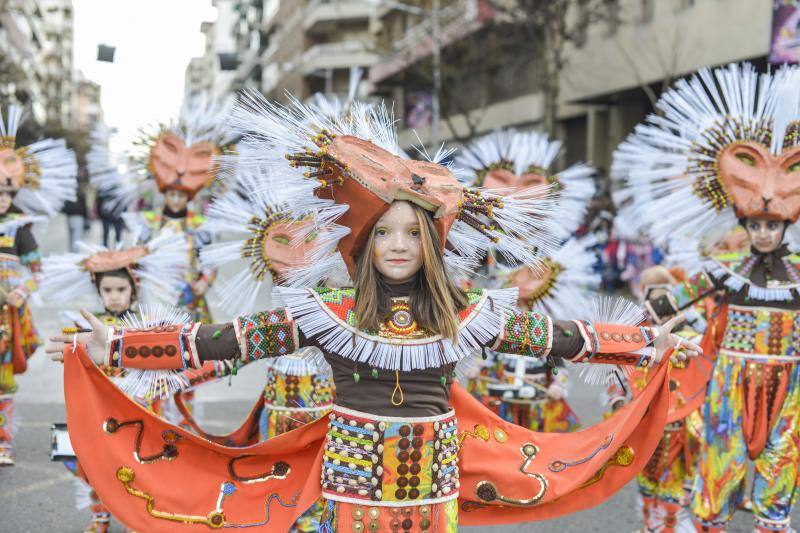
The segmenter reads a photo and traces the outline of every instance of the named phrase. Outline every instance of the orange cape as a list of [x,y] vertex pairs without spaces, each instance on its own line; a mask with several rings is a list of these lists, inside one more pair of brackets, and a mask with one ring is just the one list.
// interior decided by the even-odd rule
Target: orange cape
[[[328,423],[324,418],[262,443],[242,448],[227,447],[196,436],[153,415],[123,394],[90,360],[81,345],[74,354],[66,347],[64,376],[68,426],[73,447],[90,482],[112,514],[129,528],[145,532],[204,531],[225,526],[277,531],[287,531],[295,519],[320,497],[321,456]],[[535,521],[553,518],[597,505],[613,495],[645,466],[660,439],[669,406],[668,365],[662,365],[650,375],[650,383],[635,399],[604,422],[575,433],[537,433],[509,423],[489,411],[457,384],[452,387],[451,405],[456,411],[461,439],[459,522],[465,526]]]

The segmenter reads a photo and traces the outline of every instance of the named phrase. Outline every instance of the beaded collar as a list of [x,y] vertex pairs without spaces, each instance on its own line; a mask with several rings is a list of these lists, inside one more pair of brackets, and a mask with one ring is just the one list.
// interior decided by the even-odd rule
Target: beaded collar
[[298,327],[306,337],[315,339],[326,351],[379,369],[409,371],[430,368],[437,368],[463,360],[496,338],[504,313],[513,308],[517,298],[517,288],[497,290],[474,289],[467,292],[469,306],[459,313],[459,327],[457,343],[417,327],[406,302],[401,299],[393,300],[392,314],[378,331],[364,331],[356,328],[355,305],[355,292],[353,288],[333,289],[328,288],[298,289],[280,287],[277,291]]

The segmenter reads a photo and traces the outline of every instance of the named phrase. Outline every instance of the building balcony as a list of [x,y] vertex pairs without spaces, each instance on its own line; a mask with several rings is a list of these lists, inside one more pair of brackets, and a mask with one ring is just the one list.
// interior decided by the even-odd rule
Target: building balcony
[[362,41],[342,41],[313,45],[303,53],[301,60],[301,66],[304,76],[326,69],[342,69],[356,66],[371,67],[379,61],[379,56]]
[[306,8],[303,26],[306,32],[321,34],[335,32],[339,23],[349,21],[365,20],[365,27],[373,8],[366,0],[312,0]]
[[240,54],[240,62],[237,71],[236,78],[239,80],[243,80],[247,78],[259,62],[258,51],[257,49],[248,49],[241,53]]
[[[369,82],[374,85],[401,72],[415,63],[431,55],[434,48],[434,30],[431,17],[426,14],[423,21],[407,30],[402,38],[392,41],[391,47],[378,65],[370,69]],[[494,12],[490,5],[482,0],[458,0],[439,10],[440,29],[439,44],[442,48],[467,37],[477,31],[494,16]]]

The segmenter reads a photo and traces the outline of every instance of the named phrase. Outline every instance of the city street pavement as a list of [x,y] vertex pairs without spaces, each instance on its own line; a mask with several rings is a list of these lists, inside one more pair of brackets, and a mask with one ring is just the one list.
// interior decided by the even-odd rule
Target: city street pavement
[[[15,440],[17,466],[0,469],[0,531],[9,533],[26,532],[80,532],[87,521],[88,511],[75,511],[73,477],[61,464],[49,461],[50,424],[65,421],[61,365],[48,361],[42,351],[29,360],[29,372],[19,377],[16,409],[22,423]],[[492,528],[480,527],[462,528],[469,532],[557,531],[561,533],[584,532],[629,532],[637,529],[635,487],[630,484],[605,504],[565,518],[544,522]],[[229,387],[227,380],[203,388],[197,395],[202,419],[208,428],[220,432],[232,429],[245,417],[263,385],[262,367],[256,363],[242,370]],[[569,398],[584,423],[598,421],[602,410],[598,400],[600,390],[574,383]],[[44,252],[63,251],[66,243],[66,225],[64,219],[57,219],[40,238]],[[40,306],[33,310],[42,337],[60,331],[57,308]],[[739,513],[730,532],[753,531],[749,514]],[[94,242],[98,242],[97,228],[93,228]],[[118,523],[112,531],[125,531]],[[83,305],[91,305],[91,298],[86,298]],[[795,522],[800,517],[795,510]]]

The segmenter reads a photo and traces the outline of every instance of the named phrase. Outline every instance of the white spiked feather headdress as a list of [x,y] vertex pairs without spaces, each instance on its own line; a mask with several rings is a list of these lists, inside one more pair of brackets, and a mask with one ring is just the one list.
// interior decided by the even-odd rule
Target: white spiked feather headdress
[[[761,172],[763,161],[776,160],[780,163],[787,152],[796,148],[800,142],[798,123],[800,119],[800,76],[796,67],[785,67],[773,73],[758,74],[752,65],[744,62],[717,69],[702,69],[689,78],[678,81],[675,86],[663,94],[657,105],[660,114],[649,116],[615,151],[611,176],[624,186],[615,196],[617,203],[630,203],[631,217],[659,244],[677,236],[714,243],[731,231],[740,216],[755,216],[756,212],[772,218],[785,218],[766,204],[778,204],[777,197],[763,191],[772,172]],[[735,175],[741,170],[726,170],[731,164],[751,169],[747,174],[760,177],[751,184],[754,203],[743,202],[744,196],[737,196]],[[790,168],[781,169],[790,178],[797,171]],[[761,209],[758,205],[764,194],[769,196]],[[752,151],[753,155],[738,152]]]
[[511,129],[495,131],[477,140],[463,149],[455,160],[455,164],[470,171],[466,183],[473,186],[490,186],[483,181],[491,171],[507,171],[517,179],[525,175],[537,175],[553,185],[552,193],[559,203],[559,212],[564,215],[558,222],[561,229],[561,237],[565,238],[572,234],[582,222],[591,199],[596,191],[595,183],[596,171],[592,166],[581,163],[575,164],[561,172],[552,173],[551,168],[562,147],[562,143],[557,140],[550,140],[546,134],[539,132],[521,132]]
[[9,182],[1,185],[14,191],[13,203],[27,214],[53,216],[59,212],[65,202],[75,200],[77,189],[77,165],[75,155],[63,139],[43,139],[26,146],[16,147],[16,135],[22,119],[22,108],[12,105],[8,107],[5,119],[0,112],[0,152],[6,152],[5,157],[12,156],[17,159],[19,175],[9,176]]
[[[524,283],[520,285],[520,300],[527,300],[527,306],[533,311],[544,313],[558,320],[570,320],[585,313],[585,302],[598,298],[598,288],[601,283],[601,277],[594,269],[597,258],[596,254],[592,249],[598,242],[592,235],[580,238],[574,237],[565,242],[553,256],[545,260],[544,267],[533,272],[535,278],[545,277],[542,284],[537,286],[536,290],[530,294],[525,294]],[[520,270],[511,270],[501,274],[508,286],[516,286],[516,275]]]
[[43,259],[39,293],[48,301],[63,303],[71,303],[84,294],[98,294],[94,284],[94,274],[93,261],[101,261],[129,271],[137,285],[138,302],[146,305],[157,304],[176,305],[184,283],[184,275],[189,266],[189,247],[185,235],[165,231],[145,245],[133,248],[119,248],[111,251],[103,246],[79,242],[80,253],[54,254]]
[[92,146],[95,153],[89,160],[90,182],[100,192],[110,197],[118,211],[132,210],[138,198],[146,191],[155,191],[154,169],[151,164],[151,154],[160,137],[166,133],[175,134],[187,147],[199,142],[206,142],[218,147],[223,154],[232,150],[228,145],[234,140],[233,132],[228,128],[226,119],[232,105],[232,99],[218,100],[206,94],[202,94],[194,98],[185,101],[176,120],[169,124],[150,125],[142,128],[130,151],[125,171],[119,171],[117,167],[107,164],[111,155],[101,143]]

